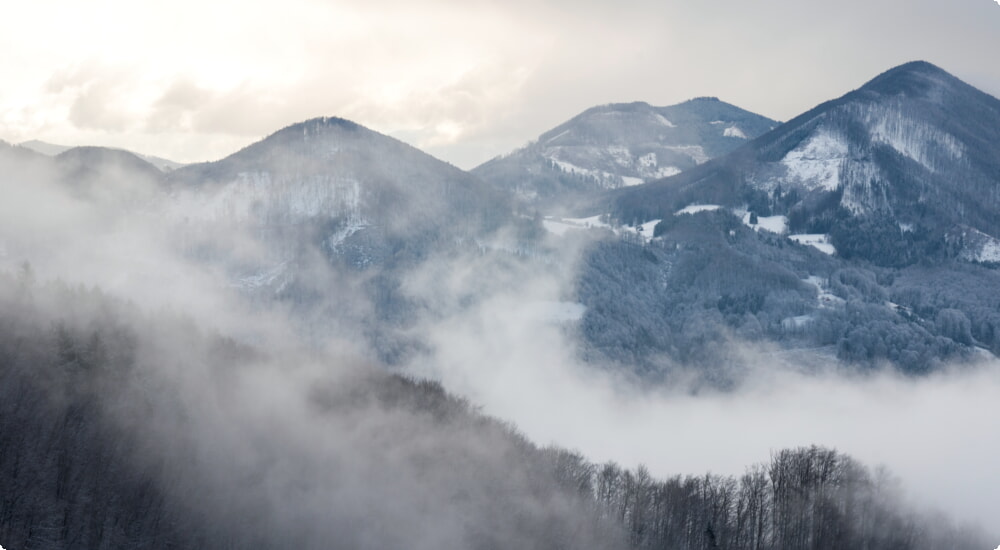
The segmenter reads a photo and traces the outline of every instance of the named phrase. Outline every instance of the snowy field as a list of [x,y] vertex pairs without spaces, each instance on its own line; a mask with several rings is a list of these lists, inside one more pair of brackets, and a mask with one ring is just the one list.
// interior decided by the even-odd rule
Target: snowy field
[[789,235],[788,238],[798,243],[812,246],[829,255],[834,255],[836,251],[835,247],[830,243],[828,234],[796,234],[794,235]]

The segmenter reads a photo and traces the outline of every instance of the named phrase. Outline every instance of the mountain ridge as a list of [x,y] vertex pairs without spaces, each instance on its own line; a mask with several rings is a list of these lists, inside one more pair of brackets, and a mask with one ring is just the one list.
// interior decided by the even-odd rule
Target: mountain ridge
[[542,134],[531,144],[478,166],[471,171],[500,189],[512,190],[525,203],[551,208],[597,191],[630,186],[690,169],[734,148],[746,140],[771,128],[776,122],[714,98],[695,98],[676,105],[657,108],[645,102],[613,103],[591,107]]
[[[901,225],[929,233],[919,245],[909,246],[904,256],[890,262],[913,262],[926,248],[941,245],[945,231],[962,222],[995,238],[1000,232],[1000,219],[994,213],[1000,206],[1000,197],[993,188],[1000,175],[1000,161],[995,153],[1000,139],[1000,100],[983,93],[928,62],[913,62],[885,71],[854,91],[821,104],[728,154],[686,173],[622,191],[611,197],[616,213],[626,218],[653,219],[697,201],[745,207],[765,215],[788,215],[792,230],[808,233],[826,232],[851,220],[871,220],[888,215]],[[856,251],[869,260],[879,261],[872,253]]]

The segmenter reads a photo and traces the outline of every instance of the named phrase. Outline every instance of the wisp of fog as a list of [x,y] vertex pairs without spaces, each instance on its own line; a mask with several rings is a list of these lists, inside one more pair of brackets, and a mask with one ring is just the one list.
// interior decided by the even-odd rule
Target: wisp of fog
[[[572,324],[581,312],[573,291],[579,257],[588,243],[586,239],[553,244],[554,253],[525,258],[496,247],[480,254],[428,258],[405,279],[404,293],[425,308],[405,332],[427,346],[401,367],[404,373],[436,379],[489,414],[514,424],[534,442],[577,449],[593,461],[613,460],[631,467],[643,463],[656,475],[710,472],[735,475],[779,449],[812,444],[831,446],[871,464],[885,464],[902,479],[918,506],[935,506],[961,519],[990,523],[999,513],[1000,479],[994,474],[1000,439],[993,423],[1000,413],[1000,363],[957,366],[917,379],[887,371],[855,373],[834,366],[804,371],[775,349],[733,341],[731,353],[743,359],[738,385],[722,391],[679,382],[650,387],[610,366],[582,361]],[[216,369],[187,368],[201,360],[183,341],[160,335],[151,363],[180,402],[180,411],[200,419],[194,428],[171,417],[175,412],[165,402],[148,429],[164,441],[183,443],[152,451],[197,456],[203,468],[167,470],[182,494],[201,484],[212,488],[209,498],[192,506],[215,509],[237,502],[233,517],[242,510],[271,522],[277,533],[291,533],[302,521],[321,527],[326,510],[338,510],[341,528],[375,510],[402,523],[419,521],[409,510],[448,501],[452,494],[424,494],[444,472],[416,467],[440,440],[462,441],[434,431],[425,433],[373,403],[335,421],[316,413],[306,395],[327,376],[314,362],[297,368],[264,360],[222,382]],[[322,327],[303,339],[302,323],[283,303],[247,303],[219,265],[193,258],[176,241],[178,228],[144,207],[156,198],[124,206],[67,191],[45,174],[23,173],[20,178],[0,178],[2,259],[8,271],[28,259],[41,277],[100,287],[152,311],[170,307],[223,334],[272,350],[316,349],[315,332],[325,332],[321,348],[334,355],[372,357],[351,335]],[[370,525],[355,536],[403,547],[406,533],[420,533],[420,547],[460,546],[466,535],[459,526],[420,527],[383,532]],[[346,309],[370,309],[346,288],[328,287],[325,299]],[[342,482],[331,474],[339,469],[354,476],[339,494],[358,497],[357,509],[343,495],[333,502],[314,486],[332,487]],[[252,238],[237,231],[227,237],[245,258],[264,254]],[[328,269],[313,266],[299,273],[318,287],[338,279]],[[235,497],[250,477],[260,503]],[[297,535],[310,543],[323,538],[325,528]],[[160,197],[157,190],[138,189],[139,197]],[[282,509],[280,503],[299,501],[294,509]],[[475,503],[488,502],[487,494],[475,494]],[[385,440],[374,442],[365,439],[373,432]],[[404,434],[405,444],[396,448],[392,442]],[[488,458],[489,448],[469,451]],[[516,483],[531,487],[527,475]],[[508,536],[509,524],[496,527]]]
[[[557,310],[572,293],[574,269],[553,269],[549,263],[518,263],[518,268],[483,261],[481,266],[432,264],[424,268],[433,274],[415,278],[410,291],[426,296],[461,296],[489,289],[472,305],[429,320],[421,327],[434,352],[412,368],[482,405],[486,413],[515,422],[533,441],[576,449],[595,461],[611,460],[627,465],[644,464],[657,476],[706,471],[734,476],[778,449],[814,444],[830,446],[870,464],[885,465],[899,477],[917,506],[944,510],[961,520],[975,521],[990,529],[999,511],[1000,480],[995,475],[996,456],[1000,456],[1000,436],[994,428],[1000,412],[1000,361],[950,367],[923,377],[904,376],[888,368],[863,373],[834,364],[801,368],[786,354],[767,346],[731,341],[729,354],[741,358],[737,387],[720,391],[682,379],[667,385],[646,384],[610,366],[581,362],[578,339]],[[566,247],[557,265],[572,266],[581,249]],[[463,273],[462,277],[444,277],[443,273]]]

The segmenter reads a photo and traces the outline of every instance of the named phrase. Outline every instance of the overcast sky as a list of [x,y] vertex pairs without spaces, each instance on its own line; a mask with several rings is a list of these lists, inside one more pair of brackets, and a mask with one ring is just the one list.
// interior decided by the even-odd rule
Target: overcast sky
[[459,1],[181,0],[162,2],[127,0],[37,0],[22,3],[5,0],[0,34],[0,138],[13,143],[35,139],[70,145],[95,144],[124,147],[185,162],[216,160],[291,123],[321,115],[345,117],[408,142],[466,169],[521,145],[592,105],[640,100],[667,106],[695,96],[710,95],[782,121],[857,87],[887,68],[915,59],[926,59],[989,93],[1000,97],[1000,0],[847,0],[821,3],[796,0],[716,0],[712,2],[664,0],[463,0]]

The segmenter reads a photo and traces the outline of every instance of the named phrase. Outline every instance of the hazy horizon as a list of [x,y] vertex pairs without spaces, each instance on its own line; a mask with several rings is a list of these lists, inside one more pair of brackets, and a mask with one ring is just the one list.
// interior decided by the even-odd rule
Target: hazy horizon
[[638,101],[668,106],[694,97],[711,96],[776,120],[785,120],[855,88],[889,68],[913,60],[927,60],[988,93],[1000,96],[1000,75],[988,52],[1000,50],[1000,6],[990,0],[883,2],[876,7],[859,3],[807,7],[785,0],[756,3],[669,5],[640,0],[612,7],[599,2],[530,4],[436,0],[415,5],[392,1],[330,4],[314,1],[197,4],[150,8],[111,0],[85,6],[55,0],[20,6],[0,26],[0,44],[10,53],[0,64],[6,78],[0,93],[0,138],[13,144],[35,139],[66,146],[91,145],[119,147],[184,163],[217,160],[290,124],[319,116],[339,116],[397,138],[466,170],[518,147],[594,105]]

